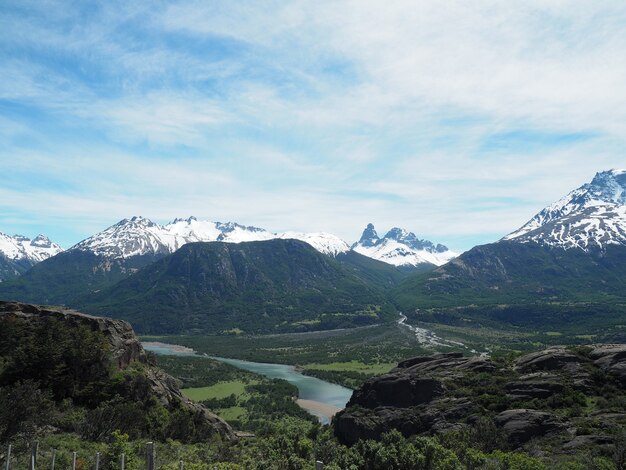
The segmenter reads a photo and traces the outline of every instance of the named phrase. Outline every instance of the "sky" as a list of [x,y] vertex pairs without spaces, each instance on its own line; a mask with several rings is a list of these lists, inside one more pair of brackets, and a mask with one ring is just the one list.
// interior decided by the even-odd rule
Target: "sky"
[[382,233],[396,225],[458,251],[496,240],[519,227],[541,209],[592,178],[599,171],[626,166],[626,2],[597,0],[455,1],[442,0],[178,1],[108,1],[2,0],[0,8],[0,232],[33,237],[42,232],[66,248],[124,218],[139,214],[161,224],[191,214],[200,219],[237,222],[273,230],[328,231],[352,243],[370,221]]

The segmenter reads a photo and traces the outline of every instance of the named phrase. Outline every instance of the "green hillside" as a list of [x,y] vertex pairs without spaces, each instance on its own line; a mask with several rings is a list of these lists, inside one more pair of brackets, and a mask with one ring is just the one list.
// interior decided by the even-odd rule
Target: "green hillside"
[[7,282],[0,283],[0,298],[25,302],[45,304],[58,304],[72,306],[77,305],[77,300],[83,296],[110,286],[132,274],[142,267],[154,261],[155,257],[136,257],[128,259],[111,260],[87,251],[71,250],[59,254],[37,264],[20,276]]
[[[500,242],[476,247],[449,263],[432,272],[413,275],[401,282],[392,295],[397,306],[411,318],[440,323],[470,324],[478,322],[495,326],[506,324],[540,329],[577,325],[584,332],[591,314],[600,322],[594,326],[599,329],[605,325],[618,325],[626,321],[626,247],[609,246],[605,252],[586,253],[581,250],[550,248],[531,243]],[[568,325],[575,319],[576,325]]]
[[[219,243],[193,243],[184,246],[176,252],[148,266],[132,276],[81,301],[82,310],[130,320],[138,331],[153,334],[191,332],[209,332],[216,333],[234,331],[259,332],[304,331],[350,327],[377,323],[396,317],[395,309],[386,299],[386,291],[403,275],[380,263],[370,263],[357,257],[358,262],[350,261],[354,257],[337,260],[320,253],[307,244],[296,240],[272,240],[237,244]],[[366,263],[379,269],[365,268]]]

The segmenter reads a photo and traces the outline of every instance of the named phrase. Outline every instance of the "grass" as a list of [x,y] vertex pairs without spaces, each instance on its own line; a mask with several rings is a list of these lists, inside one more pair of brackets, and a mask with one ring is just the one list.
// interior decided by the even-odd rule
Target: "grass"
[[225,408],[217,410],[217,414],[223,419],[227,421],[239,420],[244,417],[247,413],[243,407],[239,406],[234,406],[229,408]]
[[182,389],[182,393],[188,398],[195,401],[201,401],[209,399],[222,399],[234,394],[237,396],[243,395],[245,391],[245,386],[256,382],[249,382],[249,383],[239,380],[235,380],[233,381],[221,382],[211,386]]
[[390,371],[392,368],[396,367],[397,363],[391,362],[370,364],[354,360],[347,362],[319,363],[311,363],[302,365],[306,369],[311,369],[331,371],[351,371],[365,373],[375,375],[383,374]]

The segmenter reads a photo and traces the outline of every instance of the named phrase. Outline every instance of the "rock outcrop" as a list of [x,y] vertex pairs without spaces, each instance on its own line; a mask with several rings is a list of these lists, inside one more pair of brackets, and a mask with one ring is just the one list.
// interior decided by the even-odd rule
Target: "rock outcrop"
[[119,368],[123,369],[133,362],[137,361],[143,363],[147,363],[147,357],[130,324],[125,321],[93,316],[60,307],[49,307],[13,302],[0,301],[0,318],[10,316],[38,321],[48,318],[55,318],[62,321],[70,327],[85,326],[94,331],[102,333],[109,344],[111,356]]
[[[521,448],[530,441],[554,437],[562,446],[563,452],[580,446],[611,442],[610,426],[623,426],[626,422],[626,415],[617,413],[614,407],[619,406],[619,390],[626,388],[626,345],[594,345],[574,348],[556,347],[524,355],[513,361],[493,360],[483,357],[465,357],[460,353],[438,354],[407,359],[387,374],[368,380],[360,389],[355,391],[345,410],[337,414],[333,422],[335,433],[342,442],[354,445],[359,439],[380,438],[383,433],[395,429],[407,436],[419,434],[435,434],[465,427],[486,419],[510,448]],[[586,438],[573,438],[587,434],[591,429],[596,433]],[[587,397],[592,397],[593,406],[587,407]]]
[[139,402],[144,402],[155,399],[168,410],[184,409],[192,417],[193,425],[197,435],[209,436],[217,431],[225,440],[235,440],[236,436],[228,424],[201,405],[190,401],[181,394],[177,380],[158,369],[149,365],[146,354],[129,323],[125,321],[93,316],[63,308],[39,306],[21,303],[0,301],[0,321],[9,321],[13,319],[22,319],[30,323],[47,321],[54,319],[61,321],[67,328],[86,327],[101,334],[108,344],[108,357],[117,369],[126,369],[134,363],[142,363],[141,374],[134,375],[124,388],[124,398]]

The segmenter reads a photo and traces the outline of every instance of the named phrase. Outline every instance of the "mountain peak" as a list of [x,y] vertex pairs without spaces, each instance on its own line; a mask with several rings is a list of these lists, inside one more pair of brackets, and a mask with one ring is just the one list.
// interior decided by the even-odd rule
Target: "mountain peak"
[[42,234],[38,234],[31,242],[30,245],[45,248],[50,248],[52,245],[52,243],[48,237]]
[[366,247],[370,247],[375,245],[379,241],[379,237],[377,233],[373,224],[372,223],[368,223],[362,234],[361,239],[354,245],[360,245]]
[[512,240],[524,243],[531,242],[564,248],[578,248],[586,251],[604,249],[609,245],[626,245],[626,170],[613,169],[596,173],[592,181],[572,191],[564,197],[544,209],[518,230],[506,236],[503,240]]

